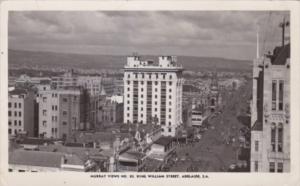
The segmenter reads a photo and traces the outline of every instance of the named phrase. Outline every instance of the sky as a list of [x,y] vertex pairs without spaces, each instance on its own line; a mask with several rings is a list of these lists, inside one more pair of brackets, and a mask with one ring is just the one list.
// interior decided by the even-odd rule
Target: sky
[[260,46],[260,52],[265,53],[276,45],[280,44],[281,36],[281,30],[278,26],[285,16],[289,20],[289,12],[251,11],[42,11],[15,11],[9,13],[8,36],[9,48],[12,49],[36,51],[47,51],[69,53],[119,55],[130,55],[135,52],[141,55],[176,55],[218,57],[233,59],[242,59],[251,60],[256,57],[257,35],[257,30],[259,30]]

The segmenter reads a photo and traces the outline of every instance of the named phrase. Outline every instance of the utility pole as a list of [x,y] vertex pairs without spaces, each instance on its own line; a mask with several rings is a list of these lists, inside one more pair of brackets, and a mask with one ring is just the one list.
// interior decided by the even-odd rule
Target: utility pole
[[284,16],[283,20],[284,21],[280,23],[279,26],[280,27],[282,28],[282,46],[284,46],[284,41],[285,43],[284,39],[285,41],[285,29],[288,25],[289,27],[289,21],[286,21]]

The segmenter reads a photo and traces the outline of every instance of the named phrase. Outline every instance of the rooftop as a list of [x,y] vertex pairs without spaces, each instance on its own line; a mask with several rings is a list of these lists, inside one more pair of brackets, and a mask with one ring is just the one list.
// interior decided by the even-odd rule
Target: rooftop
[[20,95],[27,94],[27,90],[26,89],[22,89],[18,88],[19,89],[15,89],[9,92],[9,95]]
[[52,152],[34,151],[16,150],[9,153],[9,164],[23,165],[36,166],[47,167],[60,168],[63,155],[62,153]]
[[169,144],[173,141],[173,138],[171,137],[160,137],[159,139],[154,142],[154,144],[157,144],[165,146]]

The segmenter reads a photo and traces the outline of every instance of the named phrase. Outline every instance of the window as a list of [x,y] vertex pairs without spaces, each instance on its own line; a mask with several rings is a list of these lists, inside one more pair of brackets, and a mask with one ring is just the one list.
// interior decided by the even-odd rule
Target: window
[[63,98],[63,102],[67,102],[69,100],[67,98]]
[[155,108],[155,111],[157,111],[157,108]]
[[169,75],[169,78],[172,79],[172,75]]
[[159,89],[155,88],[155,92],[159,91],[157,90]]
[[15,111],[14,114],[15,118],[17,115],[17,111]]
[[22,106],[21,102],[20,104],[19,102],[19,108],[23,107]]
[[130,109],[130,107],[127,107],[128,112]]
[[142,73],[142,77],[144,80],[144,73]]
[[281,123],[279,123],[278,128],[278,149],[277,147],[278,152],[282,152],[283,150],[283,124]]
[[259,141],[256,140],[255,143],[255,150],[256,152],[259,151]]
[[54,105],[52,105],[52,110],[54,110]]
[[172,89],[169,89],[170,94],[172,91]]
[[11,116],[12,115],[10,110],[9,112],[8,110],[8,116]]
[[11,108],[12,105],[10,101],[8,104],[8,108]]
[[270,162],[269,165],[269,172],[275,172],[275,163],[274,162]]
[[277,106],[276,100],[277,102],[276,98],[277,100],[277,82],[278,81],[274,80],[272,82],[272,110],[276,110],[276,104]]
[[142,93],[141,96],[142,99],[144,97]]
[[254,164],[254,171],[257,172],[258,170],[258,161],[255,161]]
[[12,134],[12,129],[8,129],[8,134]]
[[14,126],[17,126],[17,120],[14,120]]
[[45,116],[47,115],[47,110],[44,109],[42,112],[44,117]]
[[171,115],[169,115],[169,119],[171,119]]
[[127,113],[127,117],[130,117],[130,115],[131,114]]
[[127,84],[130,85],[130,81],[127,81]]
[[[127,77],[130,78],[130,74],[129,73]],[[129,83],[128,82],[128,84],[129,84]]]
[[66,126],[64,125],[67,125],[67,123],[68,122],[64,121],[63,120],[62,125]]
[[157,101],[155,101],[155,105],[157,105]]
[[155,85],[158,85],[158,83],[159,82],[155,81]]
[[171,112],[171,110],[173,109],[169,108],[169,112]]
[[172,132],[172,129],[170,128],[167,130],[170,132]]
[[14,103],[14,108],[17,108],[17,103]]
[[283,80],[280,80],[279,83],[279,99],[278,104],[278,108],[281,112],[283,109],[283,98],[284,94],[283,96],[284,92],[283,93],[284,89],[284,84]]
[[170,101],[169,103],[170,107],[172,104]]
[[46,124],[48,123],[44,120],[42,124],[44,126],[48,125]]
[[145,84],[144,83],[144,81],[141,81],[141,85]]
[[130,94],[127,94],[128,99],[130,96]]
[[47,97],[43,97],[43,102],[46,102],[47,101]]
[[141,104],[143,104],[143,101],[141,101]]
[[67,115],[67,111],[63,111],[63,115],[66,116]]
[[22,115],[21,111],[20,113],[19,111],[19,117],[23,116]]
[[141,92],[145,91],[143,90],[145,89],[141,88]]
[[157,98],[157,95],[155,95],[155,98]]
[[128,86],[127,90],[130,91],[130,88]]
[[172,82],[169,82],[170,87],[172,84]]
[[283,164],[284,163],[281,162],[277,163],[277,172],[283,172]]
[[169,95],[169,99],[172,99],[172,97],[173,96]]
[[143,114],[141,114],[141,117],[143,117]]
[[271,143],[272,151],[275,152],[276,148],[275,144],[276,132],[276,128],[275,123],[272,123],[271,130]]
[[169,126],[171,126],[171,122],[168,122]]
[[130,104],[130,101],[128,99],[127,104]]
[[143,107],[141,107],[141,111],[143,111]]
[[12,122],[10,121],[8,121],[8,125],[11,126],[12,124]]
[[20,119],[19,121],[19,126],[23,125],[22,124],[22,121]]

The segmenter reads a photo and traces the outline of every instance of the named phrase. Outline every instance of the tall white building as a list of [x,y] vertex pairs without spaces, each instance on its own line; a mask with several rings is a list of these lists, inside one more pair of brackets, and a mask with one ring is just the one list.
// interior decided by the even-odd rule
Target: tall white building
[[183,81],[182,74],[183,68],[177,64],[176,56],[160,56],[157,63],[150,61],[142,61],[140,57],[136,56],[127,57],[127,63],[124,68],[124,123],[137,123],[142,124],[153,123],[161,126],[163,131],[163,135],[168,136],[175,136],[177,130],[182,123],[182,89]]
[[39,135],[49,138],[53,137],[54,138],[66,138],[70,136],[72,132],[81,128],[80,117],[81,116],[80,109],[80,99],[81,91],[78,89],[51,89],[49,85],[40,85],[38,93],[37,101],[39,105]]

